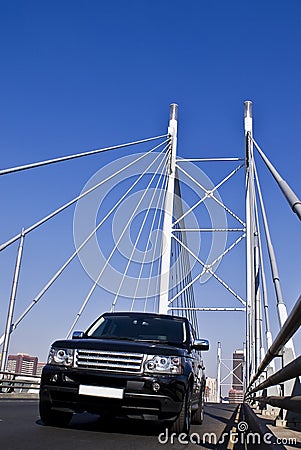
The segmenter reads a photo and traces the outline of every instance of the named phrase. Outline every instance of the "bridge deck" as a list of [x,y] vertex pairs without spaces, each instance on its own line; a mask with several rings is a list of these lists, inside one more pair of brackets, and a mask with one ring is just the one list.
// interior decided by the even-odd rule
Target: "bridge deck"
[[[81,414],[75,415],[68,428],[56,428],[43,426],[39,419],[38,406],[37,400],[0,400],[0,436],[1,448],[13,450],[63,450],[67,449],[78,450],[87,450],[96,448],[110,450],[110,449],[127,450],[144,449],[183,448],[183,444],[179,443],[178,439],[174,438],[173,443],[169,437],[168,442],[164,443],[166,439],[166,428],[153,423],[140,421],[117,420],[109,424],[103,424],[97,415]],[[215,433],[218,440],[228,424],[231,417],[235,412],[237,405],[225,404],[207,404],[203,426],[192,425],[190,433],[195,433],[194,439],[197,443],[198,435],[201,444],[205,433]],[[203,446],[190,443],[184,448],[215,448],[213,434],[211,438],[212,444],[208,443]],[[160,443],[157,436],[163,432]]]
[[[0,448],[12,450],[79,450],[102,449],[111,450],[172,449],[216,449],[220,450],[267,449],[288,449],[301,448],[301,432],[273,427],[271,420],[258,419],[254,414],[252,420],[244,414],[244,407],[232,404],[218,404],[208,403],[205,407],[205,418],[202,426],[193,425],[191,428],[190,437],[178,437],[167,435],[165,426],[140,420],[133,421],[117,419],[111,423],[103,423],[99,417],[91,414],[76,414],[67,428],[45,427],[39,419],[38,404],[37,399],[17,400],[0,400]],[[269,433],[268,438],[271,442],[270,446],[261,441],[260,445],[253,445],[252,440],[242,443],[240,428],[243,424],[247,425],[247,433],[258,432],[261,428],[261,433]],[[291,445],[283,445],[277,443],[277,438],[284,439],[287,444],[290,437],[297,440]],[[230,441],[231,432],[237,432],[237,444]],[[254,423],[254,420],[260,422],[260,426]]]

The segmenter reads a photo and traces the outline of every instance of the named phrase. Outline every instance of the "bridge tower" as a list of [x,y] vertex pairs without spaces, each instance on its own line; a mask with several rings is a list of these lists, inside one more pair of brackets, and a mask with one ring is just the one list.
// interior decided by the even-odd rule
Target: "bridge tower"
[[178,104],[170,104],[170,116],[169,120],[168,133],[171,137],[171,141],[169,149],[169,154],[167,171],[168,177],[167,186],[164,203],[164,211],[162,235],[161,250],[161,265],[160,282],[159,305],[159,314],[167,314],[169,309],[168,305],[169,301],[170,262],[171,258],[172,232],[173,213],[174,203],[175,182],[176,170],[176,160],[178,116]]

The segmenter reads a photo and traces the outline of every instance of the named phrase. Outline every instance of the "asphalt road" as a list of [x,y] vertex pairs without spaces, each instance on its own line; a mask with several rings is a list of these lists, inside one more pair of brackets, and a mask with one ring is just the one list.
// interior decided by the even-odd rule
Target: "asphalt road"
[[[218,439],[232,421],[237,405],[225,404],[207,404],[205,408],[205,419],[202,426],[192,425],[188,443],[180,443],[177,437],[172,441],[170,436],[166,437],[166,428],[156,424],[139,420],[133,421],[118,419],[109,424],[104,424],[98,416],[87,414],[76,414],[67,428],[50,427],[44,426],[40,420],[37,401],[27,400],[1,400],[0,405],[0,450],[93,450],[97,449],[112,450],[139,450],[172,448],[173,449],[203,449],[216,449],[212,437],[203,444],[205,438],[204,433],[215,433]],[[157,437],[161,434],[161,444]],[[189,442],[192,437],[193,443]],[[183,437],[183,441],[188,440]]]

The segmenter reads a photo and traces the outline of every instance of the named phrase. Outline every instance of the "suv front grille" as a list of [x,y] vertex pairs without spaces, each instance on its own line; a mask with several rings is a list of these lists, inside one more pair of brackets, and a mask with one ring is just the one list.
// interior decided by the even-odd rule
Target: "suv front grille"
[[75,367],[86,369],[90,369],[113,372],[136,373],[142,372],[143,354],[135,353],[121,352],[90,350],[77,349],[75,353]]

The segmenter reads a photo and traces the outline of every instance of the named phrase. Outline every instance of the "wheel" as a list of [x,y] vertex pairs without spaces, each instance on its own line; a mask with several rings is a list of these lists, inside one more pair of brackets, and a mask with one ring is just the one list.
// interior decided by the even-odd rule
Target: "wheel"
[[40,401],[39,410],[41,419],[45,425],[64,427],[68,425],[71,420],[73,414],[72,412],[68,412],[56,410],[52,409],[49,403],[50,402]]
[[182,407],[180,414],[171,426],[171,432],[175,433],[177,434],[184,433],[188,434],[189,432],[191,421],[191,389],[188,387]]
[[199,404],[198,409],[192,412],[192,421],[190,421],[194,424],[198,424],[199,425],[203,423],[204,417],[204,391],[203,391],[200,396],[200,400]]
[[109,412],[105,412],[100,415],[100,421],[104,423],[105,424],[112,424],[112,423],[115,419],[116,416],[113,413]]

